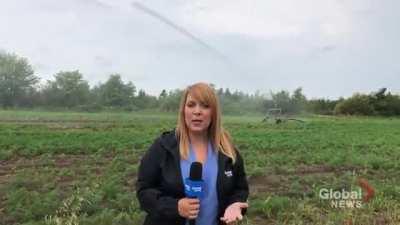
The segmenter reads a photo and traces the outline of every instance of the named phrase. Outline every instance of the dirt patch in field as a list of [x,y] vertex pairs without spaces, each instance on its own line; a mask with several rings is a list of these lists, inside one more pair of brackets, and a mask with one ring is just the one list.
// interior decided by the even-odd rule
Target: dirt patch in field
[[7,182],[15,173],[18,168],[19,160],[20,159],[14,158],[7,160],[0,160],[0,185],[7,183]]
[[[359,171],[361,168],[346,166],[340,167],[336,167],[325,165],[299,165],[296,169],[290,172],[281,170],[272,172],[268,174],[251,176],[249,178],[249,184],[252,195],[256,195],[262,193],[271,193],[288,196],[301,196],[308,195],[312,194],[312,181],[315,180],[317,181],[325,178],[325,179],[333,176],[342,174],[345,171]],[[294,189],[293,185],[294,181],[299,183]],[[310,177],[313,179],[305,179]]]
[[249,181],[250,191],[252,194],[263,193],[272,193],[270,192],[276,193],[284,191],[288,189],[288,178],[284,176],[275,174],[269,174],[271,175],[261,176],[254,176],[249,178]]
[[340,173],[344,171],[358,171],[362,169],[361,167],[351,166],[345,166],[337,167],[326,165],[301,165],[296,169],[295,173],[299,175],[306,175],[318,173],[324,174],[322,173]]
[[381,215],[377,215],[379,216],[376,216],[374,223],[374,224],[379,225],[385,225],[390,224],[388,219],[386,218],[384,217],[386,216]]
[[276,221],[274,221],[265,217],[259,216],[255,216],[255,217],[251,219],[251,224],[258,225],[275,225],[276,223]]
[[89,163],[94,160],[89,158],[91,157],[87,155],[70,155],[60,154],[62,155],[57,155],[51,160],[54,160],[55,167],[60,168],[67,168],[74,167],[80,165],[84,162],[85,163]]

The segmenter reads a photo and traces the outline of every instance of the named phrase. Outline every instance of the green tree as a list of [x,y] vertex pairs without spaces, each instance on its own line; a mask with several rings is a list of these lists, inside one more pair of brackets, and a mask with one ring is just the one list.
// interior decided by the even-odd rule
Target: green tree
[[359,115],[373,115],[374,113],[374,109],[371,103],[370,98],[368,95],[362,94],[354,94],[353,96],[340,102],[335,106],[334,113],[337,114]]
[[111,74],[109,78],[105,83],[100,85],[100,97],[102,104],[106,106],[117,107],[122,107],[132,105],[134,100],[136,89],[132,82],[124,83],[121,78],[120,74]]
[[275,93],[271,93],[273,104],[274,102],[275,107],[281,108],[282,109],[282,113],[292,113],[293,111],[292,103],[291,102],[291,98],[289,92],[282,90],[282,91]]
[[217,91],[217,95],[220,97],[221,97],[224,95],[224,91],[223,88],[219,88]]
[[176,112],[179,108],[180,101],[181,97],[183,91],[179,89],[176,89],[172,91],[169,91],[169,93],[167,97],[161,100],[160,105],[160,110],[163,111],[172,112]]
[[145,109],[156,108],[158,105],[157,97],[148,95],[143,89],[140,89],[136,98],[135,96],[134,105],[139,109]]
[[39,81],[38,77],[34,75],[34,71],[31,66],[25,58],[18,57],[17,55],[8,53],[0,52],[0,103],[2,107],[13,107],[21,105],[21,101],[27,97],[33,90],[35,85]]
[[302,92],[302,88],[300,87],[296,89],[295,89],[291,97],[291,101],[293,105],[292,107],[293,113],[299,113],[305,110],[305,107],[307,100],[305,96]]
[[387,89],[388,88],[380,88],[376,93],[372,93],[369,95],[371,104],[374,109],[376,114],[378,115],[387,116],[400,115],[400,100],[399,96],[393,95],[389,92],[386,93]]
[[314,99],[307,101],[307,111],[312,113],[326,115],[331,115],[334,113],[334,109],[336,105],[339,101],[338,100],[320,99]]
[[160,94],[159,97],[159,99],[163,99],[163,98],[167,97],[168,94],[167,93],[165,89],[163,89]]
[[73,71],[62,71],[58,73],[54,76],[55,80],[53,81],[48,81],[46,86],[43,91],[43,93],[49,104],[52,105],[66,107],[72,107],[85,104],[88,102],[90,94],[88,82],[84,80],[82,74],[77,70]]

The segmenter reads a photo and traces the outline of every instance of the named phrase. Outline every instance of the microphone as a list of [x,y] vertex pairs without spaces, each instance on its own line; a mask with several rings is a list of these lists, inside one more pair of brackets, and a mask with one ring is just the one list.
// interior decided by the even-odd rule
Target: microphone
[[[193,162],[191,165],[189,178],[185,178],[185,193],[188,198],[201,198],[203,194],[203,190],[204,182],[202,179],[202,164],[199,162]],[[193,219],[188,221],[190,225],[195,225],[197,220]]]

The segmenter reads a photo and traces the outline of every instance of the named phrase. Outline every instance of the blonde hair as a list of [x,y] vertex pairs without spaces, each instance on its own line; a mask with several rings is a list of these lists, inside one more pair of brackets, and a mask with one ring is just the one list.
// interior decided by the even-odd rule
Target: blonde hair
[[232,159],[234,163],[236,160],[236,153],[230,137],[229,133],[223,129],[221,119],[221,111],[219,102],[217,96],[212,88],[208,84],[204,83],[197,83],[187,87],[184,91],[182,95],[179,108],[177,125],[176,134],[179,144],[179,150],[181,158],[187,159],[189,152],[189,139],[188,128],[185,122],[185,106],[187,99],[188,95],[201,102],[208,105],[211,109],[211,121],[208,130],[208,135],[215,150],[221,152]]

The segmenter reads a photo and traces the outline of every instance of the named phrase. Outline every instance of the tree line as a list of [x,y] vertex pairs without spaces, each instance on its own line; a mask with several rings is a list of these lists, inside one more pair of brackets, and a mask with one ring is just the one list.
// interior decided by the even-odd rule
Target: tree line
[[[67,71],[61,71],[55,74],[53,79],[41,84],[39,77],[35,75],[34,71],[27,59],[14,54],[0,52],[0,107],[5,108],[39,108],[61,110],[72,110],[93,112],[105,110],[122,110],[127,111],[150,110],[166,112],[176,112],[179,106],[182,90],[178,89],[170,90],[163,89],[158,97],[150,95],[142,89],[138,89],[132,82],[124,82],[119,74],[110,74],[106,81],[91,87],[79,70]],[[369,115],[392,116],[400,115],[400,96],[390,93],[386,88],[382,88],[375,92],[364,94],[357,93],[348,98],[341,98],[336,100],[324,99],[307,99],[300,87],[296,89],[291,93],[284,90],[275,93],[271,92],[267,95],[257,92],[253,94],[245,93],[237,90],[233,91],[228,88],[223,89],[212,85],[219,97],[224,114],[234,114],[265,113],[271,109],[278,108],[285,114],[307,113],[330,115],[336,114],[353,115]]]

